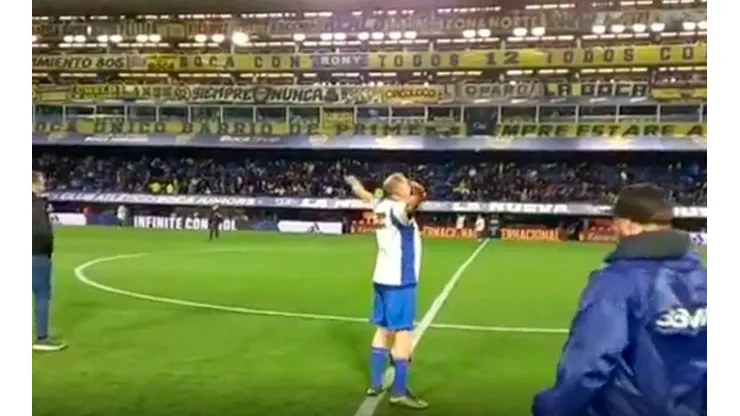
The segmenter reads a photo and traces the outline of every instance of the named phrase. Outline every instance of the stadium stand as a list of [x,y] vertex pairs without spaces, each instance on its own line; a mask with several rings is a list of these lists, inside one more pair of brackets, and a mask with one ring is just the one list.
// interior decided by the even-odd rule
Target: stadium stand
[[176,194],[248,195],[345,198],[341,176],[351,172],[377,185],[380,176],[395,169],[419,176],[427,183],[435,200],[477,202],[609,202],[621,185],[652,180],[666,187],[677,204],[702,207],[706,201],[706,7],[700,2],[675,4],[656,1],[615,8],[608,5],[547,5],[453,6],[435,9],[396,9],[276,12],[244,11],[237,14],[155,15],[73,18],[35,17],[33,28],[34,153],[36,166],[50,174],[52,187],[59,191],[145,193],[158,189]]
[[228,152],[212,150],[208,156],[200,152],[92,150],[42,154],[35,162],[35,168],[48,173],[50,188],[61,191],[234,195],[253,196],[282,196],[351,198],[344,182],[345,175],[357,175],[378,186],[388,174],[399,171],[425,182],[433,200],[543,202],[610,202],[626,183],[655,182],[670,191],[674,200],[681,205],[704,205],[706,201],[706,165],[691,159],[667,159],[663,157],[648,163],[614,155],[592,157],[587,161],[580,160],[579,155],[510,155],[506,158],[478,158],[462,155],[450,161],[437,154],[416,154],[413,163],[406,162],[404,155],[387,155],[379,152],[342,157],[334,152],[327,152],[320,158],[305,152],[284,153],[276,160],[274,152],[251,154],[246,158],[239,158]]

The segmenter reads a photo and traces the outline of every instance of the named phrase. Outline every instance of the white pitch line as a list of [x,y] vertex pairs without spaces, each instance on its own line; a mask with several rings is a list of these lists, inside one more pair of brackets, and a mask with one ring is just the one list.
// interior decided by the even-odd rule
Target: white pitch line
[[218,305],[172,298],[149,295],[130,291],[109,286],[100,283],[89,279],[85,273],[86,269],[97,264],[118,260],[135,258],[147,255],[149,253],[134,253],[100,258],[89,261],[76,267],[74,271],[75,275],[79,281],[87,285],[103,291],[138,299],[161,303],[188,307],[254,315],[285,317],[318,320],[338,321],[347,322],[359,322],[366,323],[368,319],[332,315],[328,315],[305,313],[298,313],[238,307],[234,306]]
[[448,329],[469,331],[488,332],[518,333],[537,334],[567,334],[570,330],[563,328],[520,327],[498,326],[488,326],[474,325],[456,324],[432,323],[429,327],[436,329]]
[[[366,324],[370,321],[367,318],[335,315],[293,312],[249,308],[234,306],[212,304],[158,296],[144,294],[113,287],[91,280],[86,274],[86,270],[95,265],[112,261],[135,258],[145,256],[152,253],[132,253],[99,258],[89,261],[76,267],[74,271],[76,277],[81,283],[99,290],[106,292],[136,299],[171,305],[258,316],[278,317],[311,320],[316,320]],[[551,328],[492,326],[466,325],[439,323],[429,323],[427,327],[438,329],[461,330],[469,331],[538,334],[560,334],[567,333],[567,329]]]
[[[458,268],[450,278],[439,294],[434,300],[432,304],[419,323],[414,332],[415,337],[413,342],[412,349],[415,349],[426,331],[443,306],[462,275],[464,272],[486,246],[490,240],[486,239],[474,251]],[[366,396],[357,409],[353,416],[372,416],[375,412],[379,403],[385,395],[385,391],[375,397]],[[391,376],[392,368],[387,368],[384,379],[389,379]]]

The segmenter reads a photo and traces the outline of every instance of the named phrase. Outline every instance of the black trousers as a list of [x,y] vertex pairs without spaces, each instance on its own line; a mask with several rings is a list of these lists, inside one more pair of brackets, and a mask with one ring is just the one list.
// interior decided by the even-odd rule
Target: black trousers
[[209,239],[214,239],[214,238],[218,239],[220,236],[220,229],[217,227],[209,227]]

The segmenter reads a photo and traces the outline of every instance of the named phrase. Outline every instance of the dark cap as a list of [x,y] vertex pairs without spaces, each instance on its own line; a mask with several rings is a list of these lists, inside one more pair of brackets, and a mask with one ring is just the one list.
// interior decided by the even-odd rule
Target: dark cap
[[639,224],[645,224],[670,225],[673,218],[673,207],[667,196],[666,192],[657,185],[649,184],[635,184],[623,188],[618,197],[612,211],[614,218],[626,219]]

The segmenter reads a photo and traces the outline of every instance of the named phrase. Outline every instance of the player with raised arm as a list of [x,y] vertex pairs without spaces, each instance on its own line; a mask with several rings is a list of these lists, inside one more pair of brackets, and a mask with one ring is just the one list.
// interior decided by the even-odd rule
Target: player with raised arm
[[421,239],[417,223],[413,217],[418,207],[427,198],[423,186],[399,173],[394,173],[383,182],[383,198],[377,198],[363,187],[357,178],[350,176],[345,179],[357,197],[373,205],[378,251],[373,277],[374,302],[372,322],[377,328],[372,341],[371,366],[371,384],[367,392],[368,396],[377,396],[383,392],[383,378],[390,354],[395,371],[395,375],[391,388],[391,404],[416,409],[428,408],[428,403],[416,397],[408,387],[409,364],[413,348],[417,287],[421,262]]

